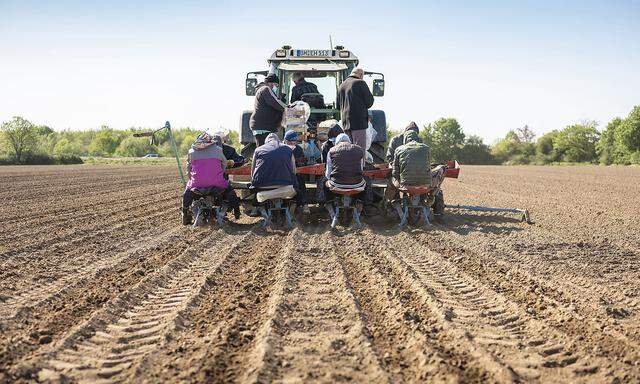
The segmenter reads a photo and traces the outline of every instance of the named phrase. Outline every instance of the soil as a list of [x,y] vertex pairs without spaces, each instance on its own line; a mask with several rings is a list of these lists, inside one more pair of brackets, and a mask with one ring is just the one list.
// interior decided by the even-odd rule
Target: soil
[[[640,383],[640,167],[505,167],[463,166],[460,179],[447,179],[443,186],[447,206],[444,222],[435,222],[432,229],[412,228],[398,229],[392,218],[364,217],[365,227],[329,229],[325,212],[315,210],[311,222],[288,231],[262,229],[258,219],[245,217],[222,227],[193,228],[180,225],[179,210],[181,187],[175,168],[135,166],[0,167],[0,320],[0,382],[352,382],[533,382]],[[522,222],[518,214],[478,212],[452,208],[455,204],[528,209],[533,223]]]

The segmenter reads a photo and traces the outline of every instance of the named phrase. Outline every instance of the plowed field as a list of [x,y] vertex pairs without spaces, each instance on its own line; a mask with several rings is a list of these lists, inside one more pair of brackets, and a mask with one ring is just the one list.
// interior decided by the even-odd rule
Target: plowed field
[[517,216],[447,210],[446,222],[435,225],[433,231],[399,230],[385,219],[367,217],[364,230],[343,229],[332,233],[324,220],[287,231],[265,231],[250,217],[222,228],[188,229],[179,224],[180,183],[173,167],[0,167],[0,382],[360,382],[568,382],[619,383],[640,382],[640,169],[592,167],[463,167],[460,179],[446,179],[444,187],[446,203],[529,208],[533,224],[522,223]]

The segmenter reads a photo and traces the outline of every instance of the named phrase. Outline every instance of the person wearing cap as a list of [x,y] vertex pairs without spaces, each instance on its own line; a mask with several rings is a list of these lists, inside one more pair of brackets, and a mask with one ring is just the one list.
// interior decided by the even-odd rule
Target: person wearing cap
[[[404,144],[405,136],[409,131],[413,131],[419,134],[419,128],[416,123],[412,121],[408,125],[404,130],[404,132],[393,137],[390,142],[387,151],[386,156],[386,160],[390,167],[392,167],[395,153],[396,149]],[[418,137],[417,141],[421,143],[423,141]]]
[[366,83],[363,79],[364,71],[358,67],[352,70],[351,74],[339,87],[337,99],[337,106],[341,112],[342,128],[349,136],[352,143],[366,150],[366,131],[368,127],[368,109],[374,104],[374,98]]
[[321,150],[321,157],[322,163],[326,163],[328,155],[329,150],[335,145],[336,138],[339,134],[344,133],[340,125],[336,123],[332,126],[330,128],[328,132],[328,139],[323,144]]
[[278,99],[276,93],[278,89],[279,79],[277,75],[273,74],[269,74],[262,83],[256,87],[256,91],[254,105],[254,110],[250,118],[250,128],[253,132],[257,147],[263,145],[267,136],[271,133],[276,133],[281,126],[283,116],[286,106],[282,101]]
[[[301,140],[298,132],[289,129],[284,136],[284,144],[288,146],[292,149],[296,165],[296,167],[305,166],[307,162],[303,149],[299,144]],[[298,192],[296,196],[296,201],[298,205],[302,206],[303,213],[309,214],[310,210],[308,206],[306,184],[303,175],[300,174],[296,174],[298,185]]]
[[239,200],[235,192],[230,186],[224,175],[224,171],[227,167],[227,160],[224,155],[222,148],[219,144],[222,143],[221,135],[211,134],[205,131],[197,137],[188,152],[187,159],[187,169],[189,176],[183,195],[182,208],[182,221],[183,225],[189,225],[192,221],[192,217],[190,207],[194,199],[192,189],[203,189],[216,188],[222,190],[222,198],[229,203],[229,206],[233,208],[236,220],[240,217]]

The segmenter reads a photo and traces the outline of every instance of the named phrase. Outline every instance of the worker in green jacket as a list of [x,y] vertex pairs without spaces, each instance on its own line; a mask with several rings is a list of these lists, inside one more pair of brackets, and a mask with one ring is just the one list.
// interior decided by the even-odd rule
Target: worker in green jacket
[[[389,202],[397,198],[398,190],[401,186],[432,186],[434,181],[439,185],[443,174],[442,169],[431,170],[430,164],[431,160],[431,152],[429,146],[421,142],[417,132],[413,130],[407,130],[404,134],[404,144],[400,146],[395,150],[391,176],[391,180],[384,194]],[[438,178],[433,181],[432,177]]]

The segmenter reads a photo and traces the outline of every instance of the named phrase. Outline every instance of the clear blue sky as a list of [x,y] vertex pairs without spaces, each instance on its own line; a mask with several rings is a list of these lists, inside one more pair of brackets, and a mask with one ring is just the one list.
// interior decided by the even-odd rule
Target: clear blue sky
[[107,124],[116,128],[135,126],[160,126],[167,119],[175,126],[238,128],[241,111],[252,106],[252,99],[244,95],[244,76],[247,71],[266,69],[266,58],[284,42],[300,48],[326,48],[330,32],[335,44],[345,45],[359,57],[363,68],[386,73],[386,96],[376,99],[376,107],[384,110],[393,129],[403,128],[410,119],[422,125],[443,116],[457,117],[467,134],[477,134],[489,142],[526,123],[538,133],[590,118],[605,124],[614,116],[625,116],[640,100],[640,1],[548,1],[478,2],[376,1],[347,3],[343,1],[303,2],[251,2],[187,1],[0,1],[0,120],[5,121],[15,114],[58,129],[85,129]]

